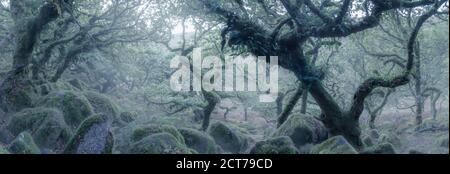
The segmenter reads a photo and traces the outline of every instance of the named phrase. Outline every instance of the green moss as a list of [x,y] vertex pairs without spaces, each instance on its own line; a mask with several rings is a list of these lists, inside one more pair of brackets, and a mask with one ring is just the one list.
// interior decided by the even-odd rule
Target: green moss
[[290,138],[286,136],[282,137],[278,137],[259,142],[254,146],[250,152],[250,154],[298,154],[298,151],[294,144]]
[[233,153],[241,153],[245,151],[248,147],[248,137],[246,137],[240,132],[236,130],[232,129],[223,123],[221,122],[216,122],[211,125],[209,129],[209,133],[213,138],[218,145],[225,151]]
[[62,111],[64,115],[64,119],[67,124],[73,129],[75,129],[79,126],[82,121],[88,117],[93,114],[93,109],[88,100],[84,96],[73,91],[56,91],[58,92],[53,92],[42,98],[38,101],[37,105],[39,106],[58,109]]
[[120,118],[123,122],[127,123],[131,123],[131,122],[135,121],[138,116],[138,113],[136,112],[130,112],[126,111],[128,112],[123,112],[120,114]]
[[10,121],[7,126],[7,128],[13,135],[17,135],[25,131],[31,132],[36,144],[43,148],[53,149],[54,150],[63,147],[64,144],[66,144],[71,136],[71,131],[64,121],[63,114],[59,111],[55,109],[47,108],[31,108],[29,109],[25,109],[13,115]]
[[131,154],[190,154],[194,151],[181,144],[172,134],[166,133],[158,133],[146,137],[134,143],[131,148],[130,151]]
[[9,153],[6,149],[6,148],[0,145],[0,155],[3,154],[9,154]]
[[175,127],[168,125],[158,125],[151,124],[147,125],[139,126],[133,130],[132,137],[132,141],[135,142],[139,141],[144,138],[150,135],[158,133],[168,133],[175,137],[177,141],[181,143],[181,144],[185,144],[185,141],[183,137],[180,133]]
[[114,140],[112,134],[109,130],[109,125],[107,117],[103,115],[95,115],[82,122],[82,123],[76,132],[67,145],[63,153],[68,154],[108,154],[112,153],[113,146]]
[[84,95],[88,100],[93,108],[94,112],[98,114],[104,114],[111,118],[117,126],[122,124],[122,122],[119,117],[120,111],[119,113],[119,108],[116,103],[112,101],[109,97],[105,96],[105,95],[94,92],[85,92],[83,93]]
[[303,115],[291,115],[277,130],[273,135],[273,137],[287,136],[291,138],[298,149],[305,145],[311,144],[315,144],[320,143],[328,138],[327,130],[321,122],[311,116]]
[[27,132],[22,132],[24,133],[20,133],[13,142],[9,145],[8,149],[11,153],[18,154],[39,154],[41,153],[39,148],[38,147],[35,143],[31,135]]
[[197,152],[201,154],[215,154],[217,153],[216,148],[216,144],[212,138],[206,134],[202,132],[193,129],[187,128],[181,128],[177,130],[180,132],[184,139],[187,147],[193,149]]
[[373,146],[364,150],[361,154],[396,154],[396,151],[393,145],[389,143],[384,143],[379,145]]
[[311,149],[311,153],[314,154],[358,154],[358,153],[343,136],[335,136],[337,137],[333,137],[327,140],[322,143],[315,146]]

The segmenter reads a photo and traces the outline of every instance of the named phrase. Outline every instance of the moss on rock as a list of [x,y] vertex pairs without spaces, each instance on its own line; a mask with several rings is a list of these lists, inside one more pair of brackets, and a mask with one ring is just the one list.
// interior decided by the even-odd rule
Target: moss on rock
[[285,136],[281,137],[274,138],[260,142],[256,143],[256,144],[252,149],[249,154],[298,154],[298,151],[293,142],[289,137]]
[[358,154],[358,153],[346,139],[342,136],[337,136],[329,139],[320,144],[317,145],[312,148],[311,153],[314,154]]
[[273,135],[273,137],[287,136],[291,138],[297,148],[299,148],[305,145],[312,144],[317,144],[322,142],[328,138],[328,134],[327,130],[323,124],[318,120],[311,116],[303,115],[291,115],[278,129]]
[[115,102],[114,102],[108,97],[102,94],[94,92],[89,91],[83,93],[85,97],[86,97],[93,108],[93,111],[97,114],[104,114],[108,116],[112,120],[114,124],[119,125],[123,124],[119,117],[120,111],[119,113],[119,108]]
[[168,125],[160,125],[151,124],[147,125],[143,125],[139,126],[133,130],[132,137],[132,141],[135,142],[142,140],[144,138],[153,134],[160,133],[168,133],[175,137],[176,140],[182,144],[185,144],[185,141],[183,137],[180,133],[175,127]]
[[63,114],[58,110],[50,108],[31,108],[29,109],[25,109],[18,113],[14,114],[7,126],[8,130],[14,135],[17,135],[25,131],[31,132],[36,144],[43,148],[54,149],[60,149],[67,143],[71,136],[71,131],[64,121]]
[[240,132],[236,130],[232,129],[228,126],[221,122],[216,122],[211,125],[209,129],[209,133],[213,138],[215,141],[224,151],[234,153],[241,153],[245,151],[248,147],[249,143],[248,142],[248,137],[245,136]]
[[76,129],[80,124],[84,120],[93,114],[93,109],[91,105],[87,99],[82,95],[76,92],[72,91],[57,91],[49,94],[38,101],[37,105],[42,107],[55,108],[60,110],[63,112],[65,121],[72,129]]
[[22,132],[17,136],[9,146],[8,148],[9,152],[16,154],[40,154],[41,152],[37,145],[35,143],[30,133],[26,132]]
[[373,146],[364,150],[361,154],[396,154],[396,151],[393,145],[389,143],[384,143],[379,145]]
[[201,154],[215,154],[217,153],[216,144],[214,140],[208,135],[200,131],[188,128],[181,128],[177,130],[180,132],[184,139],[187,147],[193,149],[197,152]]
[[85,120],[78,129],[74,136],[71,139],[67,145],[63,153],[68,154],[111,154],[114,144],[114,139],[112,134],[110,130],[110,124],[108,121],[107,116],[103,115],[95,115]]
[[165,132],[163,133],[159,133],[153,134],[142,139],[132,144],[130,151],[131,154],[190,154],[194,152],[193,150],[188,148],[183,144],[181,143],[171,134]]

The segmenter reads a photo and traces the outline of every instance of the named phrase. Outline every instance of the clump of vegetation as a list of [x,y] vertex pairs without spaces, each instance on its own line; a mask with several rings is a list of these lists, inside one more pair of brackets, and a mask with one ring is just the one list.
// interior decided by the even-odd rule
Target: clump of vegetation
[[27,132],[22,132],[24,133],[20,133],[13,142],[12,141],[8,148],[9,152],[16,154],[41,154],[41,152],[37,145],[35,143],[32,136]]
[[365,150],[360,153],[362,154],[395,154],[397,153],[393,145],[389,143],[381,143],[383,144],[376,145],[366,149],[363,149]]
[[221,122],[216,122],[212,124],[211,125],[208,132],[212,136],[215,141],[224,151],[234,153],[242,153],[247,149],[249,145],[249,141],[248,137],[239,131],[235,129],[231,129],[230,127],[225,124]]
[[187,147],[188,147],[196,151],[201,154],[216,154],[217,152],[217,146],[214,140],[207,134],[203,132],[194,129],[186,128],[180,128],[178,130],[184,138]]
[[183,137],[180,133],[175,127],[168,125],[162,125],[148,124],[150,125],[145,125],[137,126],[134,130],[132,134],[132,141],[136,142],[150,135],[158,133],[168,133],[175,137],[177,141],[184,145],[185,141]]
[[304,115],[291,115],[277,130],[273,135],[274,137],[281,136],[287,136],[291,138],[297,148],[310,144],[317,144],[322,142],[328,138],[328,134],[327,130],[321,122],[315,118],[310,116]]
[[145,137],[131,145],[130,153],[133,154],[190,154],[196,151],[189,149],[183,144],[178,141],[172,134],[167,133],[163,132],[165,133],[158,133]]
[[342,136],[337,136],[329,139],[320,144],[317,145],[312,148],[311,153],[312,154],[358,154],[357,150]]
[[86,98],[89,102],[93,108],[94,113],[107,115],[112,120],[114,124],[118,125],[122,125],[122,120],[118,117],[120,116],[120,112],[119,108],[115,102],[113,101],[108,97],[99,93],[89,91],[83,93]]
[[298,154],[298,151],[291,139],[285,136],[283,137],[272,138],[261,142],[256,143],[256,145],[251,149],[250,154]]

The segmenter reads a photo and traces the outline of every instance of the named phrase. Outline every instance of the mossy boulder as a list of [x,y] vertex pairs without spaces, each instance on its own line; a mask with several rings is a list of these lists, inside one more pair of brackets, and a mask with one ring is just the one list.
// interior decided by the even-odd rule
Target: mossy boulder
[[178,141],[176,137],[175,137],[171,134],[164,132],[163,133],[159,133],[153,134],[142,139],[132,144],[130,151],[131,154],[192,154],[193,152],[192,150],[188,148],[183,144]]
[[71,136],[71,130],[64,120],[64,117],[61,111],[51,108],[42,108],[33,108],[25,109],[18,113],[14,114],[7,126],[8,130],[14,135],[17,135],[25,131],[31,132],[32,135],[36,143],[42,148],[53,149],[62,149],[69,140]]
[[186,146],[196,151],[201,154],[217,154],[216,144],[214,140],[208,135],[200,131],[188,128],[180,128],[178,130],[184,138]]
[[368,136],[364,136],[362,140],[365,147],[370,147],[374,145],[374,139],[373,141],[372,137]]
[[324,125],[318,120],[311,116],[303,115],[291,115],[277,130],[273,135],[273,137],[287,136],[291,138],[297,148],[299,148],[305,145],[312,144],[317,144],[322,142],[328,138],[328,132]]
[[37,145],[35,143],[31,134],[27,132],[23,132],[18,135],[9,146],[8,149],[9,152],[16,154],[40,154],[41,152]]
[[131,138],[133,142],[136,142],[141,140],[144,138],[153,134],[162,133],[168,133],[175,137],[176,140],[182,144],[185,144],[185,141],[183,137],[180,133],[175,127],[168,125],[163,125],[149,124],[147,125],[141,125],[134,129]]
[[120,111],[119,113],[119,108],[116,103],[112,101],[109,97],[99,93],[89,91],[83,93],[93,108],[94,113],[107,115],[112,120],[114,124],[119,125],[123,124],[122,123],[119,117]]
[[358,154],[358,153],[350,143],[342,136],[336,136],[324,141],[324,142],[313,147],[311,151],[312,154]]
[[256,145],[251,149],[250,154],[298,154],[298,151],[293,142],[289,137],[285,136],[281,137],[279,137],[273,138],[263,141],[256,143]]
[[388,133],[386,134],[382,134],[380,137],[380,144],[387,144],[385,143],[391,144],[395,147],[397,148],[401,148],[403,143],[402,142],[400,138],[396,135],[392,133]]
[[209,129],[209,133],[213,138],[215,141],[224,151],[234,153],[241,153],[245,151],[248,147],[249,145],[248,141],[249,139],[242,133],[235,129],[232,129],[228,126],[221,122],[216,122],[211,125]]
[[125,111],[127,112],[122,112],[120,115],[121,122],[122,121],[126,123],[130,123],[134,121],[135,121],[138,116],[138,113],[137,112],[129,111]]
[[389,143],[384,143],[382,144],[376,145],[366,149],[362,152],[360,153],[363,154],[396,154],[396,151],[393,145]]
[[114,144],[114,139],[112,134],[110,130],[110,124],[106,115],[95,115],[85,120],[78,129],[74,136],[71,139],[67,145],[63,153],[68,154],[111,154]]
[[72,129],[76,129],[80,124],[84,120],[93,114],[93,109],[91,105],[85,96],[73,91],[57,91],[51,93],[44,97],[39,100],[38,101],[37,105],[43,107],[54,108],[58,109],[63,112],[65,121]]

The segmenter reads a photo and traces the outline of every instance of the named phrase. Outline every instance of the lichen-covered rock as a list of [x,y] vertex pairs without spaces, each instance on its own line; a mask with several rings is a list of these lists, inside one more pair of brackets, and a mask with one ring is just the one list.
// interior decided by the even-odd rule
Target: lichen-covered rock
[[214,140],[211,137],[204,133],[193,129],[185,128],[180,128],[178,130],[184,138],[186,146],[192,149],[201,154],[217,154],[216,144]]
[[135,121],[138,116],[138,113],[136,112],[126,111],[128,112],[123,112],[120,114],[120,118],[123,122],[127,123],[131,123],[131,122]]
[[40,148],[45,148],[54,150],[59,149],[61,150],[71,137],[71,129],[65,124],[62,112],[58,110],[50,108],[28,108],[30,109],[25,109],[20,112],[14,114],[7,126],[8,130],[14,135],[18,135],[22,132],[27,131],[32,133],[33,138]]
[[209,129],[209,133],[213,138],[215,141],[224,151],[234,153],[241,153],[245,151],[248,147],[249,143],[248,142],[248,137],[247,137],[240,132],[236,130],[232,129],[223,123],[221,122],[216,122],[211,125]]
[[396,154],[396,151],[393,145],[389,143],[384,143],[379,145],[373,146],[364,150],[361,154]]
[[256,144],[252,149],[249,154],[298,154],[298,151],[294,144],[290,138],[286,136],[282,137],[280,137],[274,138],[260,142],[256,143]]
[[6,148],[0,145],[0,155],[3,154],[9,154],[9,153]]
[[273,137],[286,136],[290,137],[296,146],[298,148],[299,148],[305,145],[312,144],[317,144],[322,142],[328,138],[328,132],[324,125],[318,120],[311,116],[303,115],[291,115],[278,129],[273,135]]
[[120,111],[119,113],[119,108],[116,103],[112,101],[109,97],[105,96],[105,95],[94,92],[85,92],[83,93],[85,97],[86,97],[93,108],[94,112],[97,114],[103,114],[108,116],[112,120],[114,124],[119,125],[123,124],[122,123],[119,117]]
[[415,150],[411,150],[410,149],[409,154],[417,154],[415,155],[425,154],[425,153]]
[[337,136],[329,139],[320,144],[317,145],[312,148],[311,153],[314,154],[358,154],[358,153],[348,141],[342,136]]
[[168,125],[164,125],[148,124],[150,125],[146,125],[136,126],[138,127],[134,129],[132,135],[132,141],[135,142],[139,141],[144,138],[150,135],[158,133],[168,133],[175,137],[176,140],[182,144],[185,144],[185,141],[183,137],[180,133],[175,127]]
[[35,143],[31,135],[27,132],[22,132],[24,133],[20,133],[13,142],[9,145],[8,150],[10,152],[16,154],[40,154],[41,152],[37,145]]
[[38,100],[37,106],[45,107],[50,108],[54,108],[58,109],[63,112],[65,121],[72,129],[76,129],[80,124],[84,120],[93,114],[93,109],[91,105],[87,99],[82,95],[76,92],[72,91],[55,91],[57,92],[52,92],[46,96]]
[[113,147],[114,143],[114,139],[112,134],[110,130],[110,123],[107,117],[103,115],[95,115],[85,120],[78,129],[75,135],[71,139],[67,145],[64,151],[65,154],[111,154]]
[[167,133],[163,132],[165,133],[159,133],[153,134],[142,139],[132,144],[130,151],[131,154],[191,154],[193,151],[185,146],[185,145],[179,142],[172,134]]

